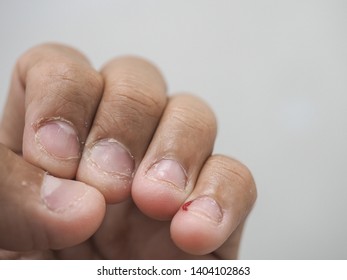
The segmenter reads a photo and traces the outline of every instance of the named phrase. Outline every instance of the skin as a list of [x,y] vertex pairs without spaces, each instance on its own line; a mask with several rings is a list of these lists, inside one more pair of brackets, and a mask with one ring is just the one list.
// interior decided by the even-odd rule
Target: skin
[[147,61],[136,57],[122,57],[111,60],[99,72],[93,69],[86,58],[76,50],[62,45],[46,44],[33,48],[20,57],[14,69],[9,95],[0,126],[0,235],[0,258],[7,259],[179,259],[236,259],[244,222],[256,199],[256,188],[250,171],[240,162],[224,155],[212,155],[217,128],[215,117],[208,105],[193,95],[181,93],[167,97],[165,81],[158,69]]

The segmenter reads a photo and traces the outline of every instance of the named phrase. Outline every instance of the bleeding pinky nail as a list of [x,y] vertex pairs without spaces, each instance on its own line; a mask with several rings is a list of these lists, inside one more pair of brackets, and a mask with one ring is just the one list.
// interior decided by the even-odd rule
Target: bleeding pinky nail
[[182,205],[182,210],[187,211],[188,211],[188,207],[192,202],[193,201],[189,201],[185,203]]
[[182,210],[184,211],[188,211],[199,216],[203,218],[211,221],[215,223],[219,223],[222,221],[223,217],[223,213],[221,208],[217,202],[212,198],[208,196],[202,196],[190,201],[189,201],[182,205]]

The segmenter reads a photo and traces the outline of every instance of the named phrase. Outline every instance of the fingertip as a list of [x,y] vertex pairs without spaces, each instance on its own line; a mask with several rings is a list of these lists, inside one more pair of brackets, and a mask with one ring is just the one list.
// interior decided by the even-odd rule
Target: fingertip
[[105,202],[103,196],[95,189],[81,182],[57,178],[47,174],[42,170],[30,164],[4,147],[0,144],[0,153],[2,160],[0,164],[0,195],[1,199],[0,208],[0,247],[9,250],[22,251],[40,249],[57,249],[75,245],[82,242],[94,234],[102,222],[105,212]]
[[173,218],[171,225],[171,232],[172,238],[176,245],[184,251],[194,254],[205,254],[220,251],[221,248],[227,248],[232,243],[236,241],[233,245],[234,249],[228,253],[222,253],[228,258],[236,256],[239,239],[235,233],[247,216],[254,202],[256,195],[255,185],[252,177],[248,169],[238,162],[227,157],[218,155],[210,157],[206,162],[199,175],[198,181],[192,193],[185,203]]
[[188,253],[196,255],[204,255],[212,252],[222,245],[229,235],[225,221],[224,213],[216,201],[211,198],[206,196],[202,196],[191,201],[186,202],[175,215],[172,221],[170,231],[171,229],[171,236],[175,244],[182,250]]
[[211,241],[211,232],[203,227],[194,219],[189,219],[187,218],[180,220],[176,218],[172,221],[171,228],[171,237],[176,246],[186,253],[194,255],[204,255],[209,253],[215,250],[215,245],[213,241]]
[[75,245],[86,240],[97,230],[101,223],[105,214],[105,201],[101,193],[92,187],[80,182],[63,179],[59,179],[49,175],[46,175],[43,181],[40,194],[43,204],[42,213],[45,217],[42,218],[46,220],[45,228],[49,243],[49,248],[58,249]]
[[154,177],[151,171],[145,173],[138,171],[135,176],[132,188],[132,198],[139,209],[146,215],[154,219],[161,220],[168,220],[172,218],[178,210],[187,195],[184,188],[179,187],[171,181],[167,180],[167,176],[163,175],[166,179]]

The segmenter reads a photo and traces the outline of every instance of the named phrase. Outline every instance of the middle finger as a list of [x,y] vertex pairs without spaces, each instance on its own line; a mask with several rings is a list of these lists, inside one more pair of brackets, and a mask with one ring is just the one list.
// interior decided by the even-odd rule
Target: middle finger
[[151,139],[166,103],[166,85],[160,73],[153,65],[142,59],[133,57],[121,57],[110,62],[102,69],[101,73],[104,78],[105,84],[104,93],[96,114],[92,128],[87,139],[86,144],[77,173],[77,179],[95,187],[104,194],[107,203],[113,203],[119,202],[129,197],[133,175],[143,156]]

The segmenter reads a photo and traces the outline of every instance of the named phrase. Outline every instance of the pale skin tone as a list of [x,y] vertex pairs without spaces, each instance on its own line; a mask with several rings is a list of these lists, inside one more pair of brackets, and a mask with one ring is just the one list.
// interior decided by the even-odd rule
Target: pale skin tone
[[216,155],[212,153],[217,130],[215,116],[207,104],[193,95],[184,93],[167,95],[165,82],[159,70],[148,61],[134,57],[122,57],[111,60],[99,71],[95,70],[84,56],[76,50],[66,46],[49,44],[32,48],[19,58],[14,70],[8,97],[0,127],[0,218],[0,258],[115,259],[232,259],[237,257],[242,229],[246,218],[256,199],[256,188],[250,171],[238,161],[224,155]]

